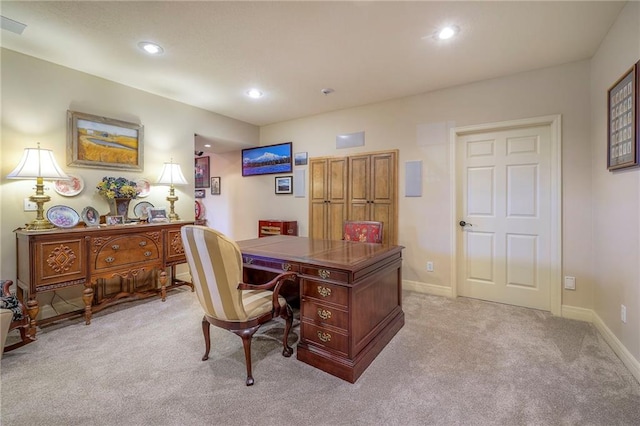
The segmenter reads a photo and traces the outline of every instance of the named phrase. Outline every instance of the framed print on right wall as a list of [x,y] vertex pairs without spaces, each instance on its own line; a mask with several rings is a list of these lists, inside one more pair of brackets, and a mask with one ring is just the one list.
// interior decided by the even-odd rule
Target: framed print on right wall
[[638,166],[639,162],[640,133],[638,129],[640,121],[638,107],[638,88],[640,77],[638,73],[639,61],[630,68],[608,91],[608,118],[607,167],[609,171],[624,168]]

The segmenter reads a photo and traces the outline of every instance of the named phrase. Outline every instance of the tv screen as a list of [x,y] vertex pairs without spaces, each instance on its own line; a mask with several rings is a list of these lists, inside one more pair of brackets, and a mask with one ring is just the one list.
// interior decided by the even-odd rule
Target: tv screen
[[292,172],[292,141],[285,143],[246,149],[242,149],[242,176],[249,176],[280,173],[288,173]]

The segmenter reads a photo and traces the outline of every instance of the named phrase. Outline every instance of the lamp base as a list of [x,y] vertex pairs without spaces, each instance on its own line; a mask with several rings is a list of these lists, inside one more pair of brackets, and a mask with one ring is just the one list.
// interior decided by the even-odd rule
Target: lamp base
[[29,230],[48,230],[55,229],[55,226],[50,222],[46,219],[36,219],[31,222],[32,223],[26,224],[26,229]]

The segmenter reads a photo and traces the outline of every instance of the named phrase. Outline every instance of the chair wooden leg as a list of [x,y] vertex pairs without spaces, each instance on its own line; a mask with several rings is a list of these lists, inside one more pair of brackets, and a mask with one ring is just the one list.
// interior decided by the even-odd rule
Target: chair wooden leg
[[250,386],[254,384],[254,380],[252,376],[251,351],[251,342],[253,335],[258,329],[260,325],[246,329],[242,330],[231,330],[236,334],[242,338],[245,356],[245,360],[247,373],[246,385]]
[[206,361],[208,358],[210,350],[210,324],[204,316],[202,322],[202,327],[205,343],[205,353],[203,357],[202,356],[202,361]]
[[291,306],[288,304],[286,304],[286,308],[282,315],[285,320],[285,329],[283,339],[283,351],[282,353],[284,357],[289,357],[293,354],[293,350],[288,344],[288,339],[289,333],[292,327],[293,319],[293,312]]

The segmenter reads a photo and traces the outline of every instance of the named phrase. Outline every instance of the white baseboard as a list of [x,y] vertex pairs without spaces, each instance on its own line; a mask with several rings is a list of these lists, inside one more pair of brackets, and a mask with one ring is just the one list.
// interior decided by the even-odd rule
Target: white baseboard
[[607,326],[604,322],[593,310],[571,306],[562,305],[562,317],[589,322],[593,324],[603,337],[608,344],[636,379],[640,382],[640,362],[635,358],[615,335]]
[[176,278],[183,281],[191,282],[191,277],[189,272],[187,270],[186,272],[178,273],[176,274]]
[[606,325],[598,315],[594,311],[593,316],[593,323],[603,336],[604,338],[617,355],[638,381],[640,383],[640,362],[635,358]]
[[590,309],[583,308],[572,306],[566,305],[562,305],[561,310],[561,317],[565,318],[583,321],[592,323],[593,321],[594,312]]
[[402,285],[404,289],[427,294],[441,296],[451,298],[453,297],[452,288],[444,286],[431,284],[420,282],[406,280],[402,280]]

